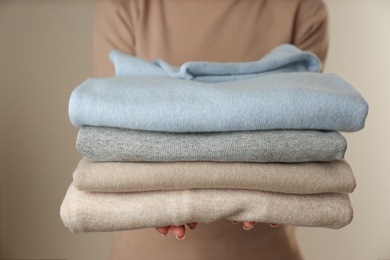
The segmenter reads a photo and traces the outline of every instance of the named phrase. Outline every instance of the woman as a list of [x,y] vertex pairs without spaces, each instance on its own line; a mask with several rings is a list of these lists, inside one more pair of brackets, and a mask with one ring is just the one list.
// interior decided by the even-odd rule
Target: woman
[[[177,66],[188,61],[238,62],[258,60],[278,45],[285,43],[291,43],[303,50],[312,51],[324,62],[328,49],[327,10],[322,0],[149,0],[102,0],[97,4],[94,37],[94,77],[114,77],[114,68],[108,58],[109,52],[113,49],[118,49],[135,56],[148,60],[159,58]],[[210,224],[200,224],[184,241],[185,227],[155,227],[159,233],[166,236],[170,229],[174,236],[160,237],[151,229],[115,233],[114,238],[111,259],[214,259],[302,259],[295,237],[295,226],[281,226],[273,228],[268,224],[259,223],[253,228],[254,222],[243,222],[244,230],[226,220]],[[189,229],[195,229],[197,223],[188,223]]]

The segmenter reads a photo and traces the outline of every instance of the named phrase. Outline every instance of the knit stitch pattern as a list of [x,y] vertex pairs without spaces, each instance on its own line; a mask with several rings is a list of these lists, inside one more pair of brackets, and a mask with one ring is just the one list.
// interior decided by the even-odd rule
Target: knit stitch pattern
[[221,63],[209,62],[197,62],[193,61],[184,63],[182,66],[178,67],[173,66],[162,60],[156,60],[149,62],[133,56],[128,55],[123,52],[114,49],[110,54],[110,59],[113,63],[116,71],[116,76],[161,76],[213,83],[242,80],[270,73],[293,72],[320,72],[322,65],[320,61],[312,52],[303,51],[292,45],[288,44],[284,44],[275,48],[268,54],[259,60],[252,62]]
[[161,77],[118,77],[87,80],[72,92],[69,105],[69,114],[71,122],[78,127],[87,126],[104,126],[153,131],[187,132],[236,131],[284,129],[302,129],[348,131],[357,131],[364,127],[365,118],[368,112],[368,105],[364,99],[349,82],[335,74],[324,74],[304,72],[270,74],[245,80],[217,83],[204,83],[180,79]]
[[227,163],[217,162],[175,162],[171,163],[165,162],[91,162],[84,158],[78,165],[73,175],[74,184],[79,190],[106,192],[130,192],[164,190],[177,190],[201,188],[215,188],[259,190],[295,194],[305,194],[335,192],[342,193],[351,193],[355,188],[356,182],[349,164],[345,161],[294,163],[290,164],[284,163],[254,163],[232,162]]
[[259,131],[219,132],[195,133],[176,133],[149,131],[104,127],[91,127],[87,126],[80,129],[77,138],[76,145],[78,152],[92,161],[214,161],[227,162],[231,161],[254,162],[298,162],[339,160],[343,158],[347,145],[345,138],[339,133],[332,131],[289,130]]
[[211,223],[221,219],[240,221],[250,221],[312,227],[323,227],[338,229],[350,223],[354,215],[348,194],[339,194],[331,193],[312,195],[297,195],[245,190],[213,189],[207,189],[129,193],[94,193],[79,191],[72,184],[68,190],[61,207],[60,214],[65,225],[73,232],[116,231],[175,225],[181,225],[194,222]]

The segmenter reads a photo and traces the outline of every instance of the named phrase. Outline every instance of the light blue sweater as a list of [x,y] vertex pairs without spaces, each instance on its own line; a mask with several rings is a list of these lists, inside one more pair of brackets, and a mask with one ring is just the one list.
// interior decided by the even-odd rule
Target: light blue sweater
[[212,83],[242,80],[266,74],[279,72],[300,72],[304,71],[311,72],[319,72],[322,66],[320,60],[311,52],[302,51],[294,46],[289,44],[285,44],[275,48],[267,55],[257,61],[251,62],[229,63],[197,62],[188,62],[179,67],[172,66],[161,60],[157,60],[150,62],[126,54],[120,51],[115,50],[110,53],[110,60],[113,62],[117,76],[158,76],[185,79]]
[[73,124],[79,127],[87,125],[94,126],[104,126],[157,131],[180,132],[233,131],[248,130],[295,129],[315,129],[345,131],[356,131],[363,128],[368,109],[367,103],[351,84],[341,77],[335,74],[324,74],[308,72],[291,72],[287,73],[273,73],[244,80],[219,83],[206,83],[167,77],[128,76],[98,79],[88,79],[73,91],[70,99],[69,110],[70,119]]

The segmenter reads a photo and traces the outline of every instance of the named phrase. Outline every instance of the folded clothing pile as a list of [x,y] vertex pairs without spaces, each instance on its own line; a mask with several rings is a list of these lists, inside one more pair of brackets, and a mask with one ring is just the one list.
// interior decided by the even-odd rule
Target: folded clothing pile
[[262,222],[314,227],[341,228],[352,221],[353,212],[348,193],[353,192],[356,184],[351,168],[343,158],[347,147],[346,140],[338,131],[356,131],[362,129],[368,112],[368,104],[351,84],[337,74],[320,74],[321,62],[311,53],[302,51],[291,45],[281,45],[259,61],[238,63],[187,62],[178,69],[160,60],[149,62],[115,51],[111,52],[110,57],[115,66],[117,76],[112,78],[89,79],[74,90],[70,98],[69,111],[71,123],[80,128],[77,140],[77,150],[84,156],[74,172],[73,179],[61,207],[61,217],[66,226],[73,232],[114,231],[183,224],[193,222],[210,223],[221,219]]

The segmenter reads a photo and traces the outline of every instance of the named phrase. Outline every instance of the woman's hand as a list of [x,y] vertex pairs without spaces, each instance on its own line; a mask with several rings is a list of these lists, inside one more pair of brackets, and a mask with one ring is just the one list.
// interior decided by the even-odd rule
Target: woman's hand
[[[166,236],[168,235],[170,229],[177,239],[182,240],[185,238],[186,229],[184,224],[180,226],[173,226],[157,227],[156,229],[161,235]],[[196,228],[197,224],[198,223],[188,223],[187,226],[192,230],[194,230]]]
[[[243,222],[243,229],[247,230],[251,230],[256,224],[258,222]],[[274,228],[278,227],[279,225],[280,224],[270,223],[270,226]],[[232,221],[233,224],[237,224],[240,222],[234,221]]]
[[[157,232],[161,234],[161,235],[165,237],[169,234],[168,233],[170,229],[174,235],[175,235],[177,239],[182,240],[185,238],[186,234],[186,229],[185,225],[180,225],[182,226],[172,226],[160,227],[156,228]],[[198,224],[199,223],[193,222],[195,223],[188,223],[187,226],[192,230],[194,230]]]
[[[168,236],[169,230],[175,235],[178,240],[182,240],[185,238],[186,230],[185,225],[180,225],[182,226],[173,226],[157,227],[156,230],[159,233],[164,236]],[[246,230],[251,230],[257,222],[243,222],[243,228]],[[195,222],[193,223],[188,223],[187,226],[192,230],[196,229],[197,223]],[[278,226],[280,224],[276,224],[272,223],[269,225],[274,228]],[[234,221],[232,221],[233,224],[237,224],[240,222]]]

